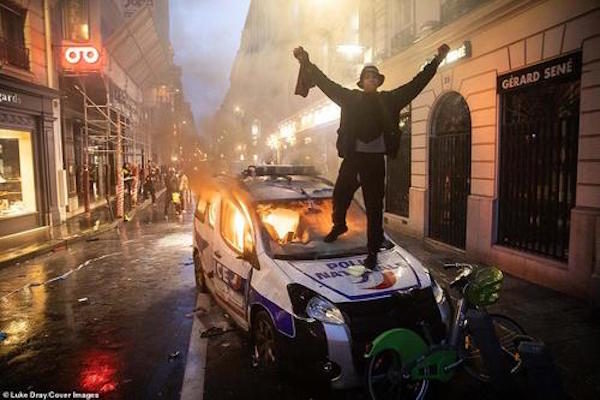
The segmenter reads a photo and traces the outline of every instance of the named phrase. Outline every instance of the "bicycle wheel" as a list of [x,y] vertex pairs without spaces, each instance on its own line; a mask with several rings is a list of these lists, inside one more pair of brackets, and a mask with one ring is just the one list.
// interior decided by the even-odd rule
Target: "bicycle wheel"
[[[518,350],[519,341],[527,337],[525,330],[516,322],[510,318],[506,316],[498,314],[489,314],[495,327],[495,331],[503,352],[506,357],[510,370],[510,374],[515,374],[522,368],[522,360]],[[482,382],[490,382],[490,376],[481,357],[480,351],[470,334],[466,334],[464,344],[464,368],[469,375]]]
[[369,361],[367,372],[367,385],[370,397],[373,400],[402,399],[411,399],[420,400],[424,398],[429,386],[429,381],[425,380],[413,381],[402,376],[402,361],[399,354],[391,348],[380,352],[372,357]]

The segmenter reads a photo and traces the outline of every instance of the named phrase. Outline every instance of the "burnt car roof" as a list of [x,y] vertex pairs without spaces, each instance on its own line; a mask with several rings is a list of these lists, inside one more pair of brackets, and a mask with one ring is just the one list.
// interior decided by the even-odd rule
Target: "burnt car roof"
[[318,175],[314,167],[310,166],[282,165],[268,165],[266,166],[251,166],[236,177],[229,175],[220,175],[216,176],[223,190],[242,191],[249,201],[258,202],[332,198],[333,192],[333,183]]
[[325,179],[317,176],[298,175],[278,176],[270,176],[265,176],[247,177],[242,180],[243,187],[249,193],[253,200],[260,202],[267,201],[300,200],[310,198],[315,199],[332,197],[333,189],[333,185]]

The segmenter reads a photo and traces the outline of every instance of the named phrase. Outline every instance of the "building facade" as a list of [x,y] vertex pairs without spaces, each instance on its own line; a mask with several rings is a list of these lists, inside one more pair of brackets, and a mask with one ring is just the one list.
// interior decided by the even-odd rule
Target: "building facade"
[[[450,44],[451,52],[432,81],[404,112],[401,119],[404,135],[399,158],[388,161],[388,181],[386,197],[386,222],[409,233],[453,248],[483,262],[495,264],[513,275],[577,296],[600,301],[600,164],[600,87],[600,8],[596,1],[532,1],[498,0],[407,1],[362,0],[360,8],[361,44],[365,50],[365,61],[375,61],[386,76],[385,89],[396,87],[410,80],[443,42]],[[319,124],[303,133],[333,143],[337,124],[329,123],[330,129]],[[302,125],[301,113],[282,119],[282,124]]]
[[[252,0],[250,4],[238,51],[230,74],[230,88],[216,116],[216,122],[214,130],[214,153],[217,158],[228,162],[236,172],[248,164],[271,162],[289,162],[288,157],[291,151],[299,149],[289,128],[281,121],[283,116],[291,116],[305,109],[307,104],[314,105],[324,100],[323,95],[314,89],[305,100],[293,95],[299,65],[292,55],[293,48],[301,44],[310,52],[311,60],[334,78],[345,82],[355,78],[362,60],[357,53],[353,53],[359,43],[358,0],[336,0],[325,2],[294,0],[282,2],[275,0]],[[303,155],[295,154],[294,159],[308,156],[312,159],[323,159],[320,152],[310,151]],[[316,140],[310,146],[318,146]]]
[[58,119],[58,92],[54,90],[51,57],[52,52],[48,37],[48,1],[6,1],[0,2],[0,120],[0,250],[40,237],[49,238],[51,226],[60,223],[61,215],[57,177],[62,161],[56,157],[60,154],[60,135]]
[[[62,104],[62,122],[68,215],[73,215],[107,203],[115,196],[119,205],[122,194],[122,167],[128,162],[138,170],[154,157],[153,140],[164,135],[154,134],[152,121],[155,108],[161,104],[157,100],[170,80],[169,72],[173,65],[167,37],[160,37],[152,7],[137,7],[133,10],[126,7],[129,2],[90,0],[65,0],[54,4],[53,15],[56,22],[54,26],[55,55],[59,69],[60,89],[64,93]],[[159,16],[161,26],[168,22],[168,12],[165,20]]]

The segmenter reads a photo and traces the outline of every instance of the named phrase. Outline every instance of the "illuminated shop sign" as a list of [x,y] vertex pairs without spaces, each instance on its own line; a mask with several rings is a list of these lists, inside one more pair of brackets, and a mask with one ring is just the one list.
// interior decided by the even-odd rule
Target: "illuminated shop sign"
[[0,103],[5,103],[20,104],[22,103],[22,99],[15,93],[11,93],[0,91]]
[[70,69],[85,70],[98,69],[101,65],[101,53],[95,46],[65,46],[64,48],[62,60],[63,67]]
[[82,61],[88,64],[94,64],[99,61],[100,57],[98,50],[93,47],[68,47],[65,51],[65,60],[70,64],[77,64]]
[[[462,59],[471,57],[472,52],[471,49],[471,41],[464,41],[460,47],[456,48],[450,50],[446,56],[439,65],[438,67],[442,67],[446,65],[454,63]],[[426,67],[429,61],[421,65],[420,70],[422,70]]]
[[547,82],[558,82],[572,80],[580,78],[581,74],[581,52],[576,52],[556,59],[502,75],[497,77],[497,92],[501,93],[521,88],[528,87]]
[[453,63],[461,59],[471,57],[471,41],[465,41],[460,47],[450,50],[444,59],[439,65],[440,67],[449,64]]

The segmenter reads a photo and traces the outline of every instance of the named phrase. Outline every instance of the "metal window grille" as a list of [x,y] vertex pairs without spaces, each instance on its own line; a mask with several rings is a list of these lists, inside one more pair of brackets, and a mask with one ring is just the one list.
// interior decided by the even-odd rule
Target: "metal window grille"
[[0,61],[22,69],[29,70],[30,66],[29,55],[29,49],[25,47],[24,29],[26,10],[12,2],[3,0],[0,4]]
[[407,108],[403,109],[400,115],[400,128],[402,132],[398,154],[395,159],[387,158],[387,173],[386,196],[385,200],[387,212],[406,217],[409,217],[409,191],[411,183],[411,111],[410,104]]
[[434,114],[432,132],[429,142],[429,237],[459,248],[465,248],[466,240],[467,200],[470,190],[471,152],[471,122],[469,109],[463,97],[457,93],[449,93],[443,98],[438,105]]
[[502,122],[500,144],[498,244],[564,261],[568,260],[570,221],[570,210],[575,206],[579,118],[579,81],[530,88],[504,94],[502,98]]

